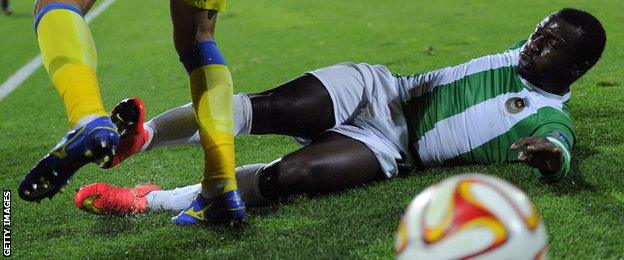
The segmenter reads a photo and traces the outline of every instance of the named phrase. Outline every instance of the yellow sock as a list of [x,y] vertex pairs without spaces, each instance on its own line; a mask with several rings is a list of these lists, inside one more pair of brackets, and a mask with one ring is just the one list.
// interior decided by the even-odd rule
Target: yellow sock
[[204,195],[211,197],[217,196],[223,193],[237,188],[235,176],[235,161],[233,127],[233,117],[232,100],[233,90],[232,81],[229,70],[219,53],[213,41],[201,42],[186,54],[181,55],[181,59],[190,74],[190,86],[192,99],[198,123],[201,142],[204,149],[205,160],[202,184]]
[[[191,93],[199,127],[201,143],[204,149],[205,160],[204,169],[204,176],[202,182],[202,186],[206,189],[215,186],[224,186],[229,183],[235,183],[235,161],[233,129],[232,92],[232,83],[229,71],[227,67],[222,65],[209,65],[195,70],[190,76]],[[209,192],[224,192],[219,190]]]
[[35,26],[37,37],[43,60],[43,64],[63,101],[69,118],[69,127],[73,128],[82,118],[92,115],[103,116],[107,115],[102,103],[96,73],[97,55],[91,33],[80,11],[75,6],[62,3],[53,3],[45,6],[36,17]]

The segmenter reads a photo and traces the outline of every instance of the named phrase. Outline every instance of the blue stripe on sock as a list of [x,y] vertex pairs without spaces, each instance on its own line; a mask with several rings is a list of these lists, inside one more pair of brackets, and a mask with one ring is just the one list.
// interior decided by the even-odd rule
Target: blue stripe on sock
[[75,12],[76,13],[83,17],[84,17],[80,9],[73,5],[65,3],[51,3],[46,5],[39,11],[39,12],[36,17],[34,27],[35,32],[36,32],[40,21],[45,14],[50,11],[56,9],[64,9]]
[[226,64],[224,59],[219,51],[215,42],[211,40],[197,43],[187,50],[180,55],[180,60],[183,64],[186,69],[188,74],[190,75],[192,71],[196,69],[207,65],[214,64],[219,64],[224,65]]

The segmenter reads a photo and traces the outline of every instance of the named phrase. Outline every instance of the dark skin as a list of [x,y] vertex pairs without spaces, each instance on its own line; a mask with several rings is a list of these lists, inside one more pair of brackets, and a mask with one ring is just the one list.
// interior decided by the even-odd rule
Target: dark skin
[[253,123],[250,134],[277,134],[301,137],[314,140],[311,144],[301,148],[281,158],[280,162],[275,164],[273,168],[277,171],[278,179],[283,188],[281,196],[299,193],[310,193],[336,191],[370,182],[380,176],[380,167],[374,154],[365,144],[351,138],[334,133],[324,131],[331,128],[336,124],[330,95],[322,84],[316,77],[306,74],[274,88],[260,93],[249,95],[253,110]]
[[[271,168],[278,172],[277,176],[284,189],[282,196],[295,193],[333,191],[368,183],[382,175],[376,158],[367,146],[351,138],[337,134],[323,132],[340,122],[335,122],[331,98],[320,81],[311,75],[304,75],[272,89],[261,93],[249,95],[253,110],[253,123],[251,134],[279,134],[314,139],[313,143],[285,156]],[[560,94],[568,92],[571,83],[584,73],[572,63],[573,42],[578,40],[575,28],[558,17],[552,18],[537,29],[537,33],[531,36],[530,48],[524,51],[524,60],[520,61],[518,73],[535,85],[551,93]],[[563,164],[563,152],[543,137],[527,137],[519,140],[511,147],[515,150],[524,150],[517,159],[545,173],[559,171]]]
[[[310,144],[284,156],[279,160],[263,168],[259,185],[267,198],[274,199],[300,193],[312,193],[337,191],[371,182],[382,177],[381,167],[374,153],[363,143],[349,137],[326,131],[337,125],[344,123],[352,113],[357,113],[357,107],[351,108],[347,115],[334,115],[332,98],[325,87],[316,77],[306,74],[267,91],[249,95],[252,108],[252,118],[251,134],[276,134],[303,137],[314,141]],[[574,46],[580,35],[578,30],[554,14],[537,28],[526,48],[522,52],[518,67],[518,74],[539,88],[554,94],[564,94],[570,90],[570,84],[580,77],[591,66],[574,63]],[[174,36],[177,51],[182,50],[194,41],[212,38],[216,17],[215,13],[205,13],[172,1],[172,15],[175,28]],[[563,151],[543,137],[531,136],[519,140],[512,145],[511,149],[521,151],[518,160],[540,170],[543,174],[554,173],[560,170],[564,164]],[[193,26],[178,27],[181,24],[193,24]],[[192,12],[194,16],[188,16],[183,12]],[[189,136],[198,128],[192,128]]]
[[562,95],[570,91],[570,85],[585,72],[576,61],[576,47],[581,39],[582,35],[582,31],[578,28],[570,24],[555,14],[550,16],[545,23],[539,25],[531,36],[525,48],[521,51],[519,63],[517,69],[518,74],[539,88],[553,94]]
[[[580,29],[570,24],[555,13],[537,27],[527,43],[526,47],[521,51],[519,63],[517,69],[518,74],[539,88],[553,94],[562,95],[570,91],[570,85],[590,68],[587,62],[577,62],[575,52],[583,33]],[[511,150],[522,151],[519,155],[518,160],[540,170],[545,173],[553,173],[559,171],[563,165],[563,152],[544,137],[526,137],[517,141],[511,146]]]
[[[254,112],[252,134],[280,134],[314,139],[313,143],[283,157],[281,162],[275,165],[279,173],[279,180],[284,186],[285,192],[290,194],[294,193],[338,190],[368,182],[374,179],[379,172],[379,166],[374,155],[363,143],[341,135],[332,133],[322,133],[327,129],[333,127],[335,123],[331,98],[320,81],[311,75],[304,75],[273,89],[250,96]],[[197,42],[214,39],[214,34],[218,13],[193,7],[180,0],[170,0],[170,7],[173,26],[173,38],[176,51],[180,54]],[[52,2],[68,3],[78,7],[85,13],[89,11],[96,0],[38,0],[35,4],[34,13],[38,12],[45,5]],[[281,120],[271,120],[277,118]]]
[[529,137],[526,137],[519,140],[512,145],[511,150],[518,150],[526,149],[518,155],[518,160],[540,170],[545,173],[554,173],[558,171],[562,168],[564,162],[563,153],[560,148],[556,147],[544,137],[538,137],[533,136]]
[[[318,190],[313,187],[297,187],[303,183],[312,183],[311,179],[324,179],[320,183],[316,181],[318,187],[326,187],[337,182],[345,182],[334,190],[371,181],[380,171],[378,163],[362,163],[376,160],[371,151],[364,145],[352,139],[335,134],[330,138],[326,138],[323,130],[331,128],[334,124],[331,100],[323,87],[313,76],[305,75],[274,89],[251,96],[254,115],[252,133],[257,134],[276,133],[309,138],[313,139],[317,135],[321,134],[313,144],[284,157],[281,163],[279,178],[282,183],[293,188],[290,192]],[[537,27],[526,48],[522,51],[517,73],[534,85],[548,92],[561,95],[570,91],[570,85],[590,68],[587,64],[576,64],[574,53],[582,32],[555,14]],[[560,170],[564,164],[563,152],[544,137],[524,137],[514,143],[510,149],[521,151],[518,160],[545,173],[554,173]],[[315,165],[325,166],[323,170],[312,171],[318,175],[321,171],[326,178],[310,178],[303,167],[296,167],[309,161],[316,161]],[[343,150],[352,152],[353,156],[347,157],[345,161],[338,159],[344,157]],[[339,149],[348,142],[350,149]],[[268,120],[271,118],[281,118],[285,120]],[[270,122],[281,122],[274,125]],[[299,117],[305,113],[307,117]],[[316,149],[326,147],[328,149]]]
[[[338,134],[324,131],[345,120],[336,122],[331,97],[320,81],[313,76],[306,74],[267,91],[249,95],[252,107],[253,124],[251,128],[251,134],[276,134],[303,137],[314,140],[310,145],[301,148],[283,157],[268,169],[274,171],[281,186],[279,196],[305,192],[310,193],[336,191],[370,182],[382,176],[380,166],[373,152],[364,144],[354,139]],[[570,84],[585,72],[573,63],[574,43],[579,35],[577,29],[555,16],[538,28],[532,36],[529,46],[524,52],[518,66],[518,73],[530,82],[546,91],[557,94],[568,93]],[[183,51],[196,41],[212,39],[216,20],[216,13],[208,12],[187,6],[179,1],[171,0],[171,7],[174,26],[174,40],[177,51]],[[546,172],[555,172],[561,169],[563,162],[562,151],[543,137],[527,137],[517,141],[511,148],[515,150],[523,150],[518,160]]]

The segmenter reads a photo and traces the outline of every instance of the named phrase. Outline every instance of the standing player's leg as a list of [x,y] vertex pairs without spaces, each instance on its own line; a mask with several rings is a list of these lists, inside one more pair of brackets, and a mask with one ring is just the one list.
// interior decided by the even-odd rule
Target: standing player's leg
[[38,0],[35,6],[35,30],[41,53],[44,66],[63,101],[69,118],[69,124],[70,131],[53,150],[50,154],[46,155],[27,175],[20,185],[19,194],[23,199],[30,201],[38,201],[46,197],[51,197],[67,184],[72,175],[84,165],[90,162],[95,162],[102,167],[106,167],[114,153],[119,140],[115,127],[107,116],[101,100],[96,72],[97,57],[94,43],[89,29],[82,15],[90,9],[95,0]]
[[233,133],[232,95],[233,87],[229,70],[214,41],[214,30],[216,23],[218,11],[223,11],[225,7],[225,0],[171,0],[171,14],[174,26],[174,43],[181,60],[189,75],[190,86],[193,105],[198,125],[201,142],[204,152],[204,173],[201,192],[188,208],[172,219],[176,223],[182,225],[195,224],[206,221],[214,223],[227,221],[231,224],[240,223],[245,216],[245,207],[237,187],[234,170],[235,166]]

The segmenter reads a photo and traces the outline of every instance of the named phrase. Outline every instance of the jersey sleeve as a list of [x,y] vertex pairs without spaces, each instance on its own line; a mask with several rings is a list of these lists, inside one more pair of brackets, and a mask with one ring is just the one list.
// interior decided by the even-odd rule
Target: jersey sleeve
[[571,150],[576,140],[571,122],[565,122],[568,120],[564,120],[560,121],[554,121],[543,124],[537,128],[533,135],[534,136],[547,138],[553,145],[561,149],[564,159],[563,167],[557,173],[544,173],[538,169],[534,169],[534,174],[544,181],[551,182],[559,180],[566,175],[567,175],[570,170],[570,164],[572,156]]

